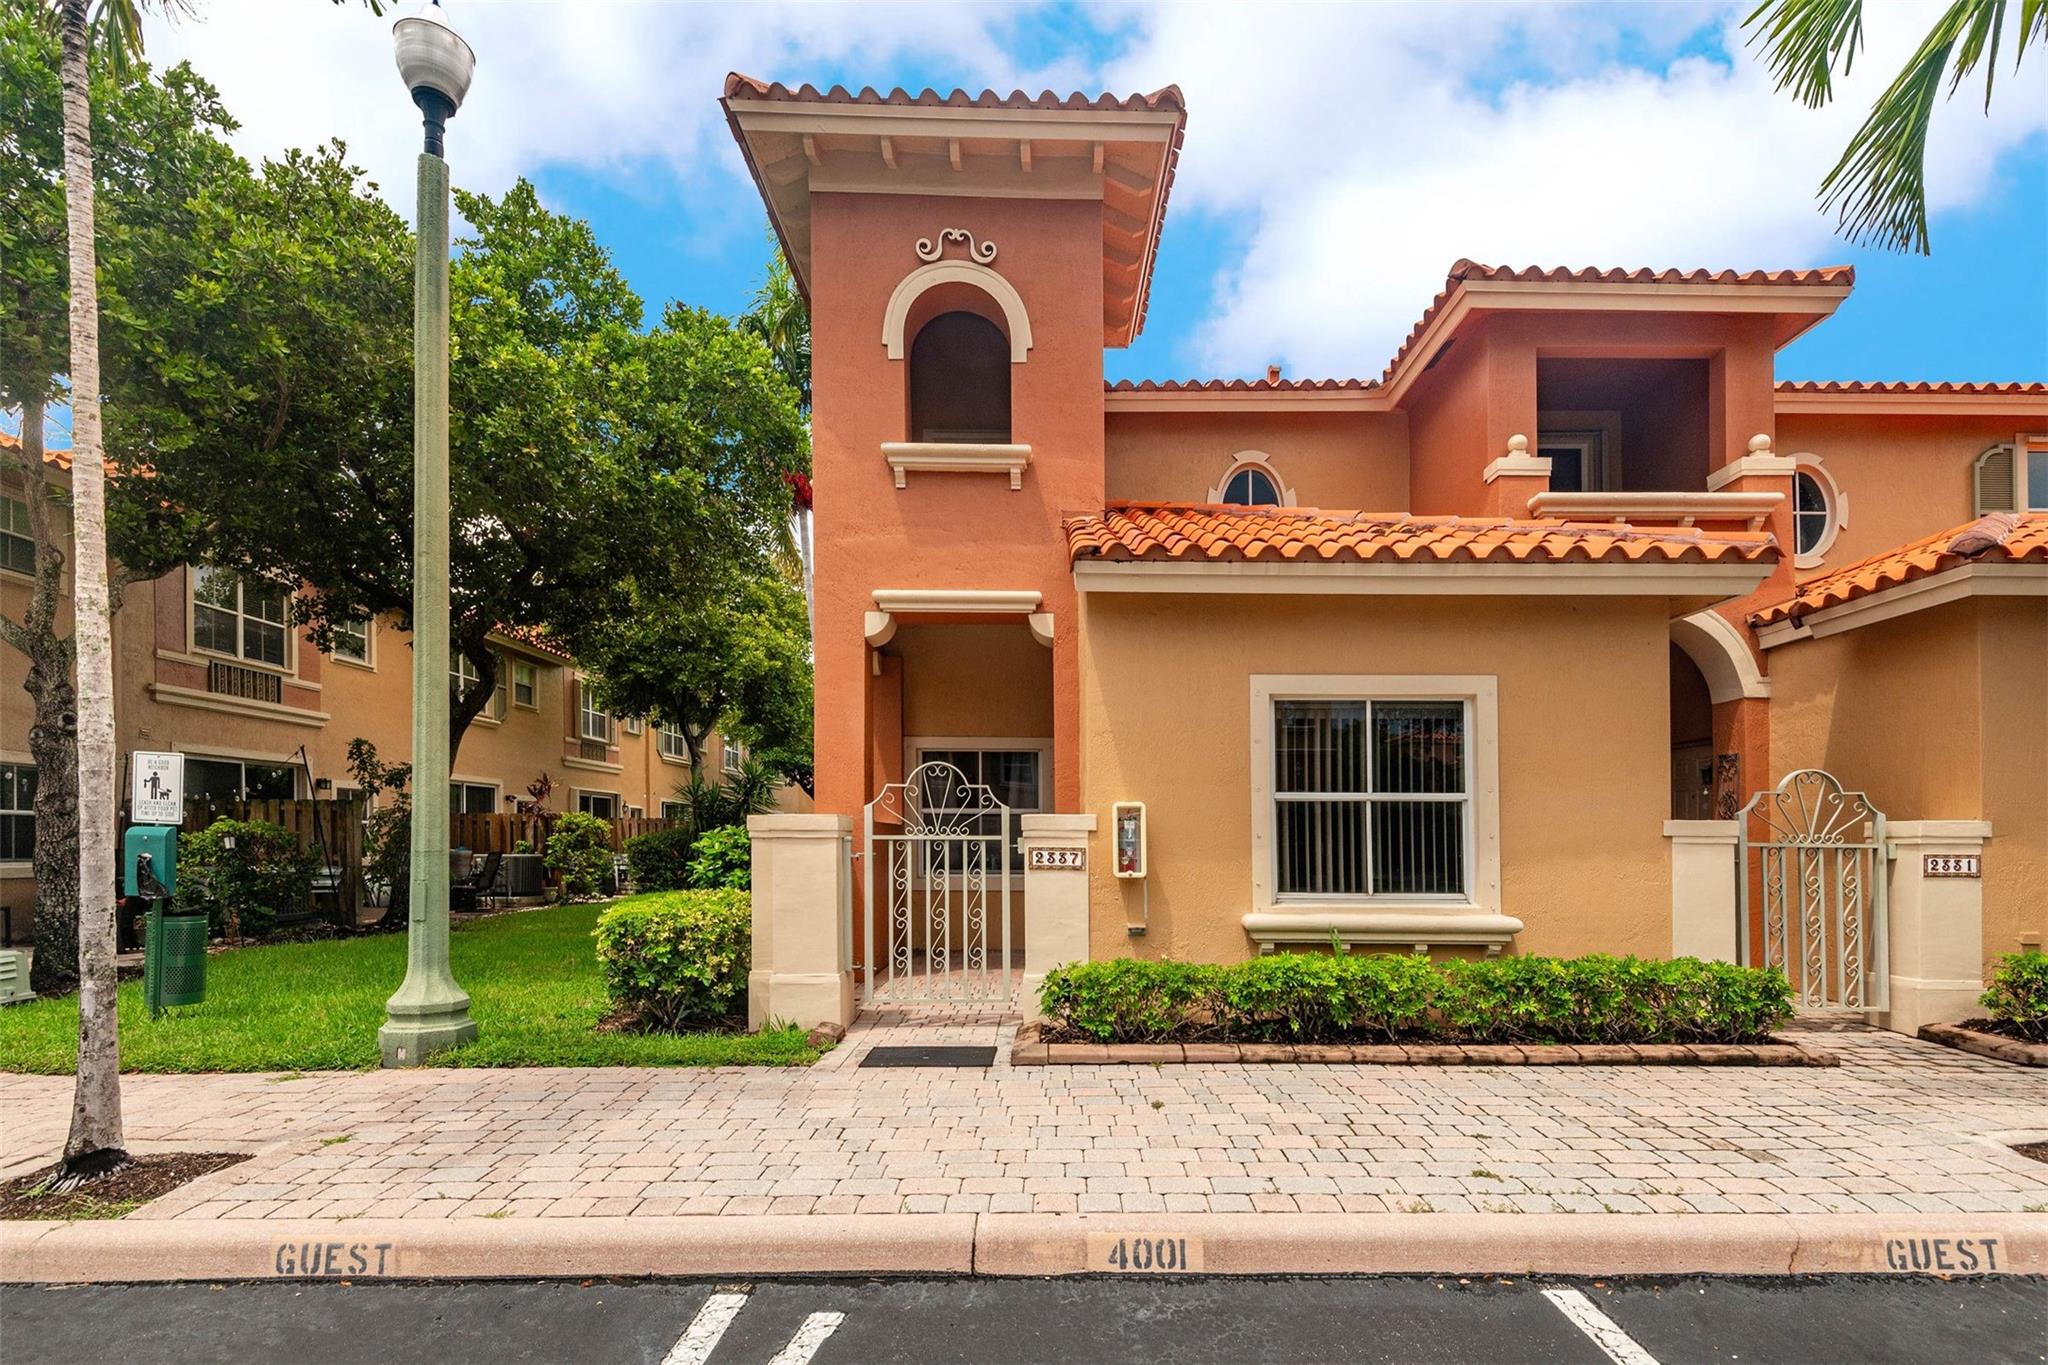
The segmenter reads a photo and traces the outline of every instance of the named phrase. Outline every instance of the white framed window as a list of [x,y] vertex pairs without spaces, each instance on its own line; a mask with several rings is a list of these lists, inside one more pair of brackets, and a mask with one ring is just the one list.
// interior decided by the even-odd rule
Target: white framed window
[[25,501],[10,497],[0,498],[0,570],[31,576],[35,573],[36,551],[29,520],[29,508]]
[[291,762],[188,754],[185,759],[185,794],[188,800],[200,798],[218,802],[249,800],[291,800],[297,797],[298,768]]
[[637,737],[644,733],[644,721],[638,717],[628,717],[623,720],[622,725],[625,735]]
[[34,803],[37,789],[37,769],[30,764],[0,763],[0,863],[32,861],[35,839]]
[[660,753],[665,757],[686,762],[690,759],[688,744],[682,728],[664,722],[658,725],[657,732]]
[[681,819],[686,817],[688,813],[688,806],[682,802],[665,800],[660,803],[660,816],[664,819]]
[[2048,435],[2020,436],[2016,443],[2024,459],[2015,462],[2019,465],[2018,503],[2022,511],[2048,511]]
[[722,762],[723,771],[727,774],[738,774],[742,771],[748,755],[746,746],[741,742],[730,739],[723,739],[722,744],[723,755]]
[[[451,650],[449,675],[451,700],[458,702],[480,680],[481,674],[474,662],[459,650]],[[506,670],[503,658],[499,655],[494,673],[494,684],[490,701],[478,718],[495,722],[502,721],[506,713],[507,689]]]
[[190,573],[192,599],[191,618],[193,648],[279,669],[288,666],[287,589],[274,581],[250,577],[217,567],[197,566]]
[[610,744],[613,739],[613,719],[596,701],[593,690],[585,683],[579,681],[578,693],[579,709],[579,739]]
[[1296,505],[1294,490],[1287,486],[1267,455],[1257,451],[1242,451],[1232,457],[1220,481],[1207,492],[1206,501],[1212,504],[1290,507]]
[[577,808],[580,812],[604,819],[617,819],[619,812],[619,799],[617,793],[579,790],[577,794]]
[[538,710],[537,666],[527,661],[517,660],[512,662],[512,704],[522,709]]
[[492,814],[498,809],[498,788],[496,784],[456,781],[450,784],[450,806],[452,814]]
[[1252,689],[1253,890],[1258,910],[1499,905],[1497,687],[1492,676],[1253,675]]
[[1974,513],[2048,511],[2048,434],[2020,434],[2011,442],[1990,446],[1973,460]]
[[1537,455],[1552,462],[1548,488],[1555,492],[1580,492],[1603,491],[1607,488],[1606,465],[1606,432],[1598,430],[1544,432],[1539,435]]
[[628,819],[637,819],[644,818],[644,808],[639,806],[628,805],[624,807],[624,817]]
[[332,630],[333,645],[332,654],[337,659],[372,668],[372,644],[374,624],[369,618],[334,623]]
[[1818,455],[1801,453],[1793,456],[1796,466],[1793,478],[1793,503],[1795,567],[1805,568],[1818,567],[1848,522],[1848,500]]

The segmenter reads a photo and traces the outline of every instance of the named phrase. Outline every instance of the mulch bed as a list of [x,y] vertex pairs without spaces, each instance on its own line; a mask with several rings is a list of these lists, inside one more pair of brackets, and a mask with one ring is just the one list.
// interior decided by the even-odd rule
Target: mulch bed
[[58,1220],[116,1218],[191,1181],[251,1159],[248,1153],[168,1153],[133,1158],[128,1164],[67,1194],[39,1193],[55,1178],[58,1168],[56,1164],[0,1185],[0,1220]]
[[1928,1024],[1919,1029],[1920,1038],[1981,1056],[2027,1066],[2048,1067],[2048,1043],[2028,1042],[2014,1035],[2008,1025],[1986,1019],[1973,1019],[1960,1024]]
[[1530,1044],[1354,1043],[1292,1044],[1216,1042],[1117,1044],[1047,1040],[1048,1030],[1040,1023],[1027,1023],[1018,1030],[1012,1052],[1012,1065],[1240,1063],[1514,1066],[1603,1065],[1708,1065],[1834,1067],[1841,1063],[1833,1053],[1808,1049],[1783,1037],[1752,1044]]

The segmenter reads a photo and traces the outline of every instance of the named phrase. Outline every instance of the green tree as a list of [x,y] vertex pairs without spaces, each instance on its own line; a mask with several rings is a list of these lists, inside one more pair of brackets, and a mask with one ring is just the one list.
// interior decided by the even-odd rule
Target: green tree
[[[2048,0],[2020,0],[2016,24],[2008,35],[2008,0],[1954,0],[1939,15],[1919,46],[1877,102],[1819,188],[1823,207],[1836,211],[1842,231],[1853,241],[1926,254],[1929,248],[1925,183],[1926,138],[1937,101],[1954,93],[1981,64],[1986,108],[1992,99],[2000,45],[2010,37],[2015,68],[2028,48],[2048,34]],[[1765,0],[1746,19],[1751,45],[1759,48],[1778,84],[1809,107],[1818,108],[1833,100],[1836,69],[1847,75],[1863,42],[1863,0]]]
[[[30,755],[37,768],[33,987],[41,994],[71,990],[78,971],[78,821],[73,634],[58,624],[71,554],[66,494],[44,463],[45,412],[65,395],[71,345],[68,284],[70,276],[59,36],[42,15],[15,8],[0,16],[0,105],[15,112],[0,128],[0,406],[20,417],[21,445],[0,450],[0,474],[14,476],[27,507],[36,556],[31,591],[19,616],[0,615],[0,642],[26,658]],[[104,62],[93,72],[92,117],[102,345],[108,361],[102,387],[117,410],[139,370],[138,319],[173,316],[182,306],[176,292],[186,272],[179,255],[190,228],[189,200],[200,185],[246,173],[219,136],[233,127],[211,87],[183,66],[158,74],[129,62],[116,71]],[[109,592],[117,602],[124,575],[118,563],[110,569]],[[116,431],[110,439],[117,465],[123,453]]]
[[798,393],[801,408],[807,415],[812,407],[811,380],[811,329],[808,306],[779,247],[772,254],[763,280],[740,320],[741,328],[759,337],[768,348],[776,368]]
[[702,773],[704,741],[714,730],[732,734],[771,754],[809,754],[811,730],[812,678],[805,604],[799,590],[775,573],[756,573],[713,591],[694,590],[669,596],[653,595],[636,585],[633,609],[581,635],[575,651],[605,705],[620,714],[648,716],[680,729],[695,773]]

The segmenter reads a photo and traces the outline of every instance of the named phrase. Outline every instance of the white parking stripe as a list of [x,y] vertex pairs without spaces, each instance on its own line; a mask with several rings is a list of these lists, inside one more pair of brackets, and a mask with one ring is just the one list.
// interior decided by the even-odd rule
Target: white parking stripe
[[836,1312],[821,1312],[810,1314],[789,1342],[768,1365],[808,1365],[820,1347],[844,1320],[844,1314]]
[[746,1304],[747,1296],[742,1293],[719,1293],[711,1296],[699,1310],[682,1336],[678,1339],[664,1358],[663,1365],[703,1365],[717,1346],[731,1323]]
[[1610,1318],[1603,1313],[1577,1289],[1546,1289],[1542,1294],[1597,1345],[1615,1365],[1658,1365],[1657,1361]]

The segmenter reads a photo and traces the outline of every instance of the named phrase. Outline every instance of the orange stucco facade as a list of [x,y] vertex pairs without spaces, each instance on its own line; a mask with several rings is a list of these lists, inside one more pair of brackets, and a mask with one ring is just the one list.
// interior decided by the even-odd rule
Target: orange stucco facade
[[[1353,945],[1497,951],[1670,953],[1675,937],[1667,818],[1724,816],[1797,765],[1822,764],[1883,794],[1893,818],[2032,824],[1986,883],[1986,956],[2039,934],[2041,912],[2022,903],[2048,817],[1984,735],[2032,735],[2045,698],[2037,614],[1957,605],[1972,646],[1892,667],[1889,647],[1809,644],[1785,626],[1765,645],[1753,616],[1852,561],[2001,509],[1981,491],[1986,452],[2048,429],[2048,390],[2042,386],[1805,388],[1775,381],[1777,350],[1832,314],[1854,285],[1848,269],[1714,273],[1517,270],[1460,262],[1377,380],[1102,383],[1104,353],[1140,328],[1183,119],[1178,91],[1094,101],[802,91],[732,77],[724,107],[812,308],[815,392],[818,806],[853,819],[923,759],[979,749],[1044,755],[1035,810],[1097,816],[1088,889],[1090,951],[1225,961],[1335,927]],[[1462,711],[1468,782],[1496,774],[1492,797],[1468,789],[1467,878],[1451,896],[1341,892],[1304,899],[1279,884],[1273,697],[1339,695],[1346,682]],[[956,441],[911,429],[920,385],[947,371],[919,338],[935,319],[961,311],[995,323],[1007,348],[1007,415]],[[1865,698],[1941,685],[1949,668],[1979,722],[1967,763],[1922,737],[1906,750]],[[1111,876],[1113,805],[1146,802],[1151,868],[1143,880]],[[990,380],[962,355],[949,410]]]

